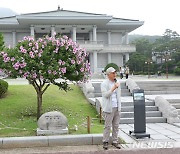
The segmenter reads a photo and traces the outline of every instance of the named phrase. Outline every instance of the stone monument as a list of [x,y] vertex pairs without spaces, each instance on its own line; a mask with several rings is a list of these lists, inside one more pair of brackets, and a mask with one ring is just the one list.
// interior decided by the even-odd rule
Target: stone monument
[[65,115],[60,112],[56,111],[51,111],[53,112],[48,112],[43,114],[38,120],[37,136],[38,135],[55,135],[64,134],[68,134],[68,122],[66,117],[65,116]]

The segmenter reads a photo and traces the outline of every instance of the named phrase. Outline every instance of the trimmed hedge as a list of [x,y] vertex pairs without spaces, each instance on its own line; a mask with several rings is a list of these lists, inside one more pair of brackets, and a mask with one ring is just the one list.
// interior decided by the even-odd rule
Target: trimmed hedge
[[104,69],[105,72],[109,67],[113,67],[117,72],[119,72],[119,68],[118,65],[117,65],[114,63],[109,63],[109,65],[108,63]]
[[176,75],[180,75],[180,67],[177,67],[174,71],[174,72]]
[[8,83],[5,81],[0,79],[0,98],[7,92],[8,88]]

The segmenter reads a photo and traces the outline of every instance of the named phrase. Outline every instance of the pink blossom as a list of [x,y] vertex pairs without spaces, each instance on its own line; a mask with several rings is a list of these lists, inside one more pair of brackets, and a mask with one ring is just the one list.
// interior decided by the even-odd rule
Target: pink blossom
[[29,43],[29,47],[33,46],[32,45],[32,43]]
[[58,73],[55,71],[53,71],[53,74],[56,75]]
[[44,40],[41,38],[39,38],[39,42],[42,42]]
[[64,47],[66,48],[67,51],[69,47],[69,46]]
[[62,65],[62,60],[59,60],[58,64],[59,62],[59,65]]
[[57,46],[60,46],[61,44],[59,40],[57,40],[56,43]]
[[80,71],[83,72],[84,72],[84,68],[81,68]]
[[18,70],[20,66],[20,63],[18,62],[16,62],[13,66],[15,70]]
[[35,57],[33,52],[31,51],[30,50],[29,54],[31,58],[34,58]]
[[35,51],[35,48],[33,46],[32,50]]
[[68,37],[65,35],[63,35],[63,38],[66,40],[68,40]]
[[12,62],[16,60],[15,59],[13,56],[11,59]]
[[45,41],[43,42],[45,46],[47,46],[47,42]]
[[90,63],[88,63],[88,60],[85,64],[85,66],[88,72],[89,70],[90,72]]
[[39,52],[38,57],[41,57],[41,53],[40,54]]
[[75,64],[75,60],[71,60],[71,64]]
[[35,45],[36,49],[39,49],[38,43],[36,41]]
[[53,72],[50,70],[48,70],[48,73],[51,74]]
[[66,67],[62,68],[61,67],[61,71],[64,75],[66,72]]
[[10,57],[4,57],[4,60],[3,60],[5,63],[10,61]]
[[5,52],[1,51],[3,52],[0,52],[0,55],[4,55]]
[[81,65],[81,61],[77,61],[78,66],[80,63]]
[[26,36],[22,39],[27,40],[28,40],[28,38]]
[[73,53],[76,54],[77,50],[77,48],[73,48]]
[[19,70],[19,73],[22,74],[22,70]]
[[28,41],[34,41],[34,38],[31,36],[29,36],[28,39]]
[[52,52],[57,53],[58,53],[58,50],[55,50]]
[[23,76],[23,77],[27,78],[29,73],[30,72],[25,72]]
[[23,50],[24,49],[23,46],[20,46],[20,50]]
[[5,53],[3,54],[3,58],[7,57],[8,55],[9,54]]
[[22,68],[26,67],[27,64],[24,62],[21,64],[20,65],[21,69]]
[[58,53],[59,48],[57,46],[56,50]]
[[25,49],[21,49],[22,54],[23,53],[27,53],[27,50]]
[[65,65],[65,61],[62,61],[62,65]]
[[36,77],[37,79],[37,74],[35,72],[32,77],[35,79]]

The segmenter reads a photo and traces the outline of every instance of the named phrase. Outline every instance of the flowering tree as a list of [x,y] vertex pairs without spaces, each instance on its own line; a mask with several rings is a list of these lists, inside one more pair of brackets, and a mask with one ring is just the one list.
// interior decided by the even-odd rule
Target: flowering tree
[[[66,36],[58,37],[53,37],[45,36],[47,37],[40,38],[36,41],[31,37],[25,37],[22,41],[18,42],[17,46],[15,48],[7,49],[4,51],[0,52],[0,61],[3,61],[0,71],[3,71],[10,76],[15,78],[20,77],[26,78],[36,91],[37,95],[37,120],[41,116],[42,104],[42,96],[43,94],[51,84],[57,85],[61,89],[66,91],[70,89],[67,83],[67,80],[79,82],[86,81],[90,73],[90,65],[87,60],[87,54],[85,50],[81,48],[74,42]],[[59,79],[60,77],[60,81],[55,79]]]

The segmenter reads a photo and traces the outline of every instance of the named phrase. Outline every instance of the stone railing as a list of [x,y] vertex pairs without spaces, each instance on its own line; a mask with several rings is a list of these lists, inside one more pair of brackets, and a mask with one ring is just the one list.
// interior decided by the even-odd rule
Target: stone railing
[[178,113],[177,109],[170,104],[167,100],[160,96],[156,96],[158,97],[155,97],[155,105],[159,107],[159,111],[161,111],[164,118],[167,118],[167,123],[171,123],[169,124],[175,123],[179,123],[180,121],[180,119],[178,117]]
[[94,88],[91,82],[89,81],[83,84],[83,91],[84,95],[88,98],[94,98]]
[[128,45],[124,44],[105,44],[104,47],[104,51],[110,51],[115,53],[118,52],[118,53],[121,52],[126,52],[130,53],[131,52],[135,52],[136,50],[136,49],[135,45],[126,44]]
[[93,50],[98,51],[103,50],[104,46],[102,41],[78,41],[78,42],[80,46],[80,47],[84,48],[89,52],[93,52]]
[[135,81],[131,79],[127,79],[126,82],[127,83],[125,83],[129,90],[132,95],[133,90],[136,89],[140,89],[140,88],[136,83]]
[[121,52],[122,53],[126,52],[128,53],[135,52],[136,50],[136,49],[135,45],[125,44],[106,44],[102,41],[91,41],[81,40],[77,40],[77,42],[80,46],[81,47],[86,48],[87,51],[92,52],[94,50],[98,51],[103,50],[103,52],[107,52],[108,54],[108,52],[117,53]]

